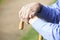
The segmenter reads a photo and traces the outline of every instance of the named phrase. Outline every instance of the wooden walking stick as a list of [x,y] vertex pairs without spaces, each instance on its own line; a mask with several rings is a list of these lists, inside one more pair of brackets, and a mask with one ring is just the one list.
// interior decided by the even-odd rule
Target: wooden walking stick
[[22,18],[19,23],[19,29],[22,30],[23,30],[24,26],[24,21],[23,23]]
[[39,36],[39,40],[43,40],[43,38],[40,34]]
[[[23,30],[24,26],[24,22],[21,20],[20,19],[19,28],[21,30]],[[43,38],[40,34],[38,39],[40,40],[43,40]]]

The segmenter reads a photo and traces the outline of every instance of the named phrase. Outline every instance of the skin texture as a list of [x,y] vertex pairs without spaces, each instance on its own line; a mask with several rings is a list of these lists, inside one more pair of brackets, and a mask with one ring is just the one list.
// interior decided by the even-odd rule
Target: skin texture
[[41,4],[37,2],[32,2],[34,3],[30,3],[25,5],[20,9],[19,14],[19,18],[23,20],[22,21],[26,22],[24,23],[29,23],[29,20],[35,16],[35,15],[40,9]]

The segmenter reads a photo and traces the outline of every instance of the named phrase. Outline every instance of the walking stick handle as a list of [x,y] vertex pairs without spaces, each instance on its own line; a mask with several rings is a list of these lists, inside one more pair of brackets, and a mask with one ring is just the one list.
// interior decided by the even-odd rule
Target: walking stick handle
[[24,21],[23,23],[22,18],[19,23],[19,29],[22,30],[23,30],[24,26]]
[[43,40],[43,39],[42,35],[39,35],[39,40]]

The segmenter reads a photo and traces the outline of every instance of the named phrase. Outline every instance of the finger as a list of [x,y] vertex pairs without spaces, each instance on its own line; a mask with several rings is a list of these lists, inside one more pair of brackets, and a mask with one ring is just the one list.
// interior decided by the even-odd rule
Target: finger
[[24,5],[19,12],[19,17],[22,18],[25,14],[26,7]]

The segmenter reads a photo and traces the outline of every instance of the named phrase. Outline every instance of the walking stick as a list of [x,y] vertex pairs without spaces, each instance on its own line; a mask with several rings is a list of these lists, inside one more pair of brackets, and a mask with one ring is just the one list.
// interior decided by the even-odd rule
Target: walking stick
[[[20,19],[19,28],[21,30],[23,30],[24,26],[24,22],[21,20]],[[40,40],[43,40],[43,38],[40,34],[38,39]]]
[[43,38],[40,34],[39,36],[39,40],[43,40]]
[[24,23],[21,18],[19,25],[19,29],[22,30],[23,30],[24,26]]

